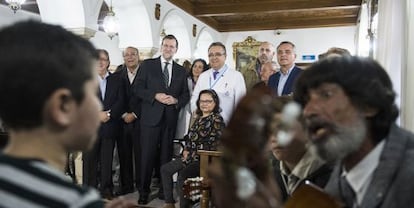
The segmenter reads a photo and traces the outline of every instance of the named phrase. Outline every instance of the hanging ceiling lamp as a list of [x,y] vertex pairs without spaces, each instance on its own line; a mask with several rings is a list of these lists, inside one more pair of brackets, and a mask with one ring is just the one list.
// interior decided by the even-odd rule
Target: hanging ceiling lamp
[[5,0],[8,5],[13,11],[15,14],[17,10],[21,9],[21,5],[26,1],[24,0]]
[[104,18],[103,23],[103,27],[105,31],[110,38],[111,39],[115,36],[116,36],[119,31],[119,24],[118,20],[113,11],[112,2],[112,0],[111,0],[109,10],[106,17]]

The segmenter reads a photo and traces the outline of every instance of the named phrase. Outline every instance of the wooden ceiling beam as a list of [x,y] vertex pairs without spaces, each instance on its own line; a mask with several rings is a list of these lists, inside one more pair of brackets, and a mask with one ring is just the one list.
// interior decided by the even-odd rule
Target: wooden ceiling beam
[[[361,0],[337,0],[333,1],[319,0],[310,1],[300,0],[292,0],[288,1],[258,1],[238,2],[236,7],[234,2],[224,1],[220,2],[204,3],[194,3],[193,5],[195,9],[193,14],[198,17],[205,16],[220,16],[229,15],[257,13],[271,13],[283,11],[304,10],[314,9],[312,10],[333,8],[342,9],[360,7],[361,3]],[[184,0],[168,0],[172,2],[175,1],[186,1]]]
[[194,13],[194,9],[195,5],[193,5],[190,1],[186,0],[167,0],[178,7],[182,9],[188,13],[193,16],[195,15]]
[[211,27],[217,30],[218,30],[220,23],[213,18],[211,17],[203,17],[198,19],[200,20]]
[[252,23],[246,22],[244,21],[221,24],[217,29],[221,32],[247,31],[262,30],[288,29],[310,28],[327,27],[347,26],[351,26],[356,24],[356,17],[340,17],[336,18],[314,19],[296,19],[284,20],[276,19],[272,21],[263,22],[257,23],[258,22]]

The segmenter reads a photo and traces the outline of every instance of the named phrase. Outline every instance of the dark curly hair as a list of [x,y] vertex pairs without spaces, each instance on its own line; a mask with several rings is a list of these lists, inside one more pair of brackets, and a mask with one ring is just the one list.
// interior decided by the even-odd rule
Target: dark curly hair
[[375,144],[380,141],[388,135],[390,127],[395,121],[399,113],[397,106],[394,102],[396,94],[393,90],[392,82],[386,71],[375,61],[369,58],[365,58],[352,56],[345,56],[343,57],[333,57],[321,60],[312,65],[300,75],[296,81],[293,94],[296,101],[305,106],[309,99],[309,90],[314,89],[325,83],[331,83],[338,84],[344,91],[354,105],[361,109],[372,108],[378,110],[377,114],[371,117],[367,118],[370,132],[373,136]]
[[194,77],[193,72],[193,68],[195,64],[195,63],[200,62],[203,64],[203,72],[209,69],[207,68],[209,67],[205,60],[200,58],[201,59],[198,59],[194,60],[191,66],[189,73],[189,76],[194,82],[193,75]]

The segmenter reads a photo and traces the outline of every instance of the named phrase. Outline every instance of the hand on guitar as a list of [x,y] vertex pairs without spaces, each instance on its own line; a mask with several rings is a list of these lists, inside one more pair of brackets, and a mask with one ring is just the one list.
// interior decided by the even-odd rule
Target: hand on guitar
[[197,177],[193,178],[189,178],[185,180],[182,188],[183,192],[184,198],[194,201],[196,201],[200,199],[202,194],[203,184],[203,177]]

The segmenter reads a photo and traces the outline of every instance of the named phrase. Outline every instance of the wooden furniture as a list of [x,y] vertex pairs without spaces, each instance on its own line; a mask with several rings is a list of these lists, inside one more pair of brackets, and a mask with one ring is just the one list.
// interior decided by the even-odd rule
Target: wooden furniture
[[203,186],[202,195],[200,201],[201,208],[207,208],[209,207],[210,195],[210,186],[208,174],[208,169],[211,164],[217,162],[220,158],[222,154],[222,152],[216,151],[211,151],[199,150],[198,153],[200,156],[200,176],[203,177]]

